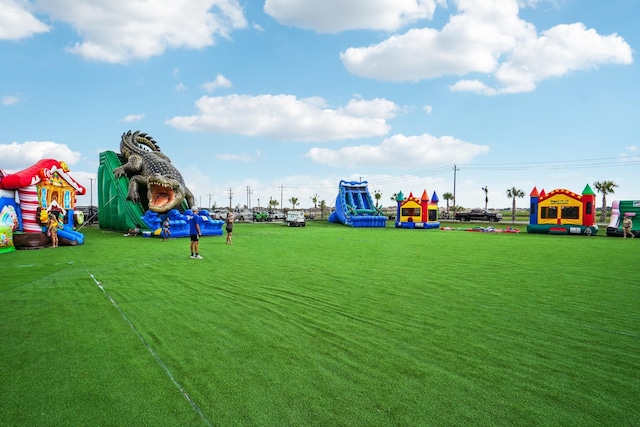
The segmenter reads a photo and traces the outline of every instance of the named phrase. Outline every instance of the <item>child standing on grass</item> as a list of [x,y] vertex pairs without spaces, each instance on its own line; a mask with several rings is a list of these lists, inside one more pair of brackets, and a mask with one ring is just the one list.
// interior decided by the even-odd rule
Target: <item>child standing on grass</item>
[[162,228],[162,241],[165,241],[170,238],[169,237],[171,233],[170,230],[170,225],[169,218],[167,217],[165,217]]
[[626,238],[628,234],[632,239],[634,237],[633,232],[632,234],[631,229],[633,226],[632,220],[630,216],[625,216],[623,222],[623,238]]
[[51,237],[52,245],[51,247],[54,248],[58,247],[58,232],[59,224],[57,215],[53,212],[49,217],[48,228],[48,232],[47,234]]
[[201,230],[200,225],[202,221],[201,217],[198,215],[199,211],[195,206],[191,208],[192,213],[189,220],[190,228],[190,239],[191,259],[200,259],[204,258],[199,254],[199,237],[201,234]]

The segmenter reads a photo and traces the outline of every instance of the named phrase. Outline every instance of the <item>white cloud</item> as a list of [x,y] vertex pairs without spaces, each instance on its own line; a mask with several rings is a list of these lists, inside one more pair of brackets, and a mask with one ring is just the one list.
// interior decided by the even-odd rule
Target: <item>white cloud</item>
[[437,4],[443,0],[378,0],[321,0],[265,0],[264,11],[280,23],[285,25],[312,30],[323,33],[336,33],[341,31],[357,29],[367,29],[393,31],[422,19],[432,19]]
[[30,5],[24,1],[4,0],[0,0],[0,10],[3,10],[0,14],[0,40],[17,40],[32,37],[33,35],[50,31],[50,27],[36,18],[29,9]]
[[98,0],[38,0],[36,12],[51,14],[54,19],[68,24],[81,35],[82,40],[71,45],[67,50],[90,60],[113,63],[125,63],[137,59],[144,59],[159,55],[169,48],[200,49],[214,44],[216,37],[228,37],[233,30],[246,27],[247,23],[242,9],[237,0],[194,0],[186,2],[153,2]]
[[143,119],[144,118],[144,114],[132,114],[128,115],[121,120],[123,122],[127,122],[127,123],[139,121]]
[[208,82],[204,84],[203,83],[203,87],[207,92],[211,92],[219,88],[228,88],[233,86],[230,80],[229,80],[224,76],[222,74],[218,74],[214,81]]
[[433,112],[433,107],[430,105],[425,105],[423,108],[429,116],[430,114],[431,116],[432,110]]
[[184,84],[181,82],[177,84],[176,83],[175,90],[176,92],[180,92],[188,90],[188,87]]
[[214,156],[218,159],[225,161],[237,161],[245,163],[255,162],[258,158],[262,157],[262,152],[257,151],[253,154],[243,153],[239,154],[219,153]]
[[386,139],[378,146],[368,145],[349,146],[337,150],[314,147],[307,152],[306,156],[314,162],[338,167],[375,166],[390,166],[404,168],[419,168],[424,166],[470,162],[474,157],[489,152],[489,147],[470,143],[449,136],[437,137],[427,134],[415,136],[407,136],[398,134]]
[[335,109],[324,108],[326,102],[318,97],[299,99],[292,95],[262,95],[258,96],[238,95],[230,95],[222,97],[202,97],[195,103],[200,114],[192,116],[177,116],[165,121],[170,125],[181,130],[227,133],[275,138],[282,140],[313,141],[325,141],[385,135],[391,129],[386,120],[393,117],[399,106],[385,99],[364,100],[351,100],[347,106]]
[[476,79],[472,80],[460,80],[454,84],[449,87],[453,91],[458,91],[462,92],[464,91],[487,95],[494,95],[498,92],[484,83]]
[[535,84],[540,81],[551,77],[562,76],[573,70],[585,70],[595,68],[599,65],[611,63],[626,64],[632,63],[632,54],[630,46],[619,36],[615,34],[606,36],[599,35],[594,29],[588,29],[581,23],[566,25],[558,25],[544,32],[537,38],[528,40],[518,45],[512,52],[508,59],[500,65],[495,74],[496,80],[500,83],[502,92],[513,93],[531,91],[535,88]]
[[71,165],[76,163],[80,160],[81,156],[79,152],[71,150],[67,145],[48,141],[30,141],[22,143],[15,142],[8,144],[0,144],[0,156],[1,162],[0,167],[7,170],[14,169],[23,169],[28,167],[43,159],[50,158],[65,162]]
[[374,79],[390,81],[416,81],[451,75],[463,76],[472,73],[480,73],[495,78],[496,87],[477,79],[463,79],[452,86],[452,90],[471,91],[487,95],[533,91],[537,83],[545,79],[563,75],[573,70],[585,70],[609,63],[628,64],[632,62],[631,47],[618,34],[603,36],[579,23],[568,25],[559,25],[539,34],[533,25],[519,18],[518,0],[457,0],[458,13],[451,16],[449,21],[440,31],[430,28],[415,28],[399,35],[395,35],[380,43],[366,47],[354,47],[346,49],[340,56],[345,67],[353,74]]
[[20,102],[20,97],[16,96],[11,96],[7,95],[9,96],[3,96],[1,99],[1,103],[6,106],[9,106],[14,105]]

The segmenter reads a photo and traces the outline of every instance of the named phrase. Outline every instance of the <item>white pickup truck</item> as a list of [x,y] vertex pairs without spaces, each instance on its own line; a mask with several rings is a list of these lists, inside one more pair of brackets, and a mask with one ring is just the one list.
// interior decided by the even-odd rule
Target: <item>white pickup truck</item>
[[285,220],[285,222],[289,227],[294,226],[300,226],[305,227],[306,223],[305,215],[303,211],[288,211],[287,216]]

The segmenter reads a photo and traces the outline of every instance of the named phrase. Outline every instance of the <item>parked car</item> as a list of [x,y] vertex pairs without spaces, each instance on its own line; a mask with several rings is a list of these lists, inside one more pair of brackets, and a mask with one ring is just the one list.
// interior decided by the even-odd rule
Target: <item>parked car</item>
[[269,214],[271,220],[285,220],[286,218],[286,216],[280,211],[270,211]]
[[235,209],[233,213],[234,213],[235,219],[240,221],[251,220],[252,220],[254,216],[252,212],[250,210],[246,209]]
[[287,216],[285,221],[286,223],[289,227],[294,226],[300,226],[304,227],[306,225],[305,214],[303,211],[292,211],[294,210],[287,212]]
[[212,215],[211,215],[213,219],[222,220],[223,220],[226,218],[228,212],[230,212],[226,209],[217,209],[213,211]]
[[455,215],[455,219],[461,221],[468,221],[475,220],[479,221],[498,222],[502,219],[502,214],[499,212],[494,212],[489,210],[479,209],[473,209],[468,212],[457,212]]
[[306,219],[311,219],[311,221],[315,217],[313,212],[309,211],[306,211],[304,214]]

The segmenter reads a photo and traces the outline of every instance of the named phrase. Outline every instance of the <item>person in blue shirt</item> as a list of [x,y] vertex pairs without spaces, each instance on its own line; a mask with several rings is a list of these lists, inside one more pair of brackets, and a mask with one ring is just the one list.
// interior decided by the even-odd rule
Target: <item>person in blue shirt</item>
[[190,229],[190,239],[191,259],[200,259],[204,258],[199,254],[199,236],[201,236],[201,230],[200,225],[203,219],[198,215],[199,211],[195,206],[191,208],[192,213],[189,219]]

